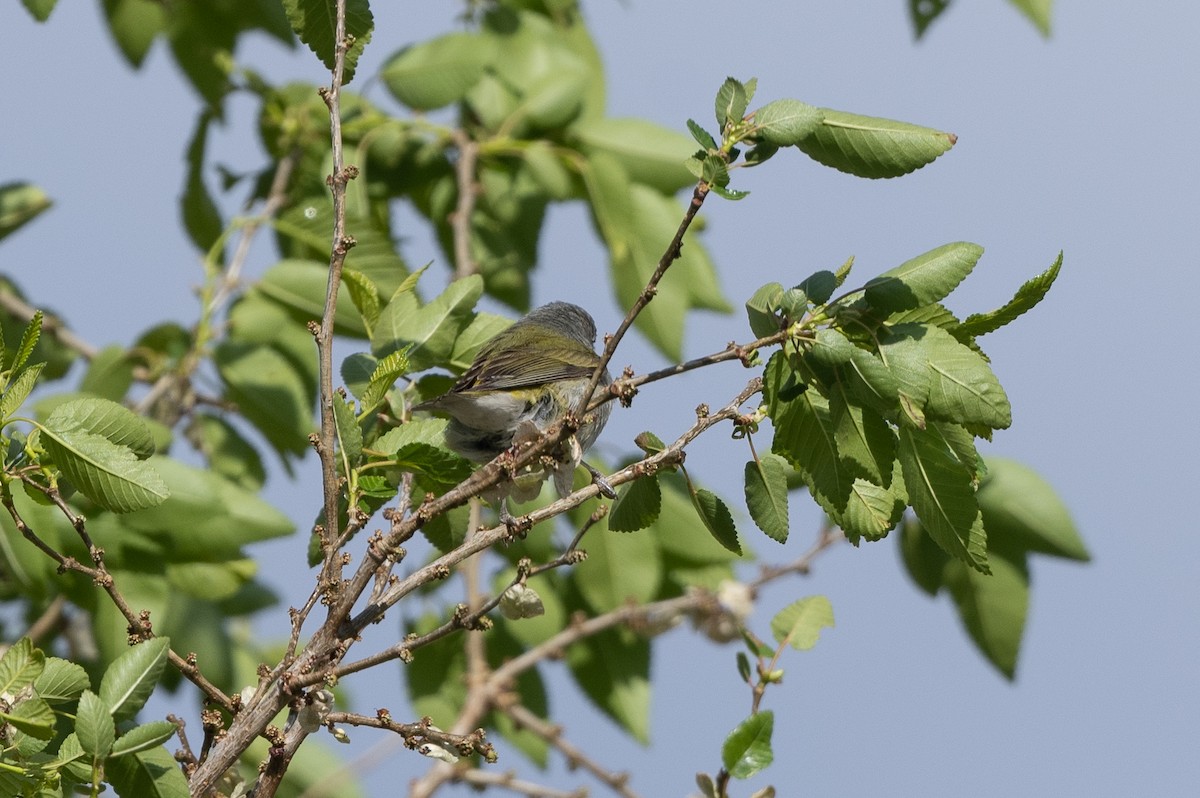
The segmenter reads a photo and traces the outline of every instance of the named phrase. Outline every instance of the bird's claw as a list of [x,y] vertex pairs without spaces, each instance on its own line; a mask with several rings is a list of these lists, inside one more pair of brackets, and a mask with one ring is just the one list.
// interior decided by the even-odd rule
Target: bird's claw
[[507,498],[500,501],[499,512],[499,520],[506,526],[508,533],[509,539],[524,539],[532,526],[532,522],[528,515],[517,517],[512,515],[508,509],[507,504]]

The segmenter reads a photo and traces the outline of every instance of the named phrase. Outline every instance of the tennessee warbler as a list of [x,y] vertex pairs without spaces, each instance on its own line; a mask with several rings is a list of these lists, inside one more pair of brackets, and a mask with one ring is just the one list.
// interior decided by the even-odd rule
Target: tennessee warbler
[[[593,318],[578,305],[554,301],[536,309],[485,343],[468,369],[445,394],[417,405],[413,409],[445,411],[452,418],[444,436],[449,447],[464,457],[480,464],[491,460],[515,444],[534,439],[578,405],[601,358],[595,353],[596,329]],[[589,471],[604,494],[616,495],[600,473],[581,459],[606,424],[613,405],[606,403],[588,414],[574,436],[565,441],[565,450],[552,470],[557,491],[563,497],[572,490],[574,472],[581,463]],[[528,501],[540,492],[541,483],[548,475],[540,466],[533,466],[497,493],[502,499],[510,495],[518,501]],[[612,383],[607,369],[598,384],[601,389]],[[509,519],[506,506],[501,502],[501,518]]]

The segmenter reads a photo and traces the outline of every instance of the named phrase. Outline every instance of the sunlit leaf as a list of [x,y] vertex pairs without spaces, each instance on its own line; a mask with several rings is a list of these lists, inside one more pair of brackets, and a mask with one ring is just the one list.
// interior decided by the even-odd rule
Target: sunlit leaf
[[797,600],[778,612],[771,620],[772,633],[777,643],[801,650],[811,649],[817,642],[822,629],[834,626],[833,609],[827,597],[820,595],[816,595]]
[[814,131],[795,146],[820,163],[857,176],[871,178],[888,178],[904,175],[931,162],[954,145],[956,137],[952,134],[908,123],[847,113],[828,109],[819,109],[823,121]]
[[771,742],[773,727],[773,712],[765,710],[751,715],[729,734],[722,747],[722,762],[725,769],[733,778],[744,779],[749,778],[769,766],[774,758]]

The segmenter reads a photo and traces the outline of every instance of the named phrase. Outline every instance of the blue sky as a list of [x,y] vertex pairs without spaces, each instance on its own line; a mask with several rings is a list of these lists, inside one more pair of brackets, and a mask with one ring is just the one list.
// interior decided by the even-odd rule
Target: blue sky
[[[1044,40],[1004,1],[958,3],[921,43],[913,43],[901,0],[828,4],[596,2],[584,4],[609,70],[609,111],[682,129],[688,116],[707,122],[714,92],[726,75],[758,77],[761,100],[783,97],[952,130],[959,145],[931,166],[898,181],[864,181],[827,170],[794,153],[737,178],[752,195],[740,203],[709,201],[706,236],[731,302],[738,307],[762,282],[796,280],[854,255],[861,279],[950,240],[973,240],[987,250],[977,269],[950,301],[960,314],[990,309],[1064,250],[1063,275],[1042,307],[983,342],[1013,403],[1014,425],[985,450],[1026,461],[1060,490],[1095,557],[1090,566],[1035,560],[1031,613],[1015,685],[1004,682],[974,653],[945,598],[931,602],[905,581],[893,541],[827,552],[811,576],[769,589],[755,618],[763,632],[773,611],[802,595],[825,593],[838,620],[813,651],[788,655],[786,684],[767,693],[766,705],[776,711],[776,763],[753,786],[774,782],[782,795],[1193,795],[1200,774],[1195,742],[1200,708],[1196,661],[1200,652],[1200,553],[1191,488],[1197,443],[1195,353],[1189,334],[1200,287],[1196,274],[1200,165],[1200,54],[1194,44],[1200,9],[1178,0],[1151,4],[1058,2],[1052,39]],[[42,185],[57,202],[53,211],[0,245],[0,268],[94,343],[128,343],[153,320],[194,318],[199,262],[182,234],[173,201],[183,181],[182,151],[198,106],[158,44],[140,73],[127,70],[98,24],[97,4],[61,3],[47,26],[35,25],[14,3],[0,7],[0,49],[12,66],[0,128],[0,181],[27,179]],[[691,790],[693,772],[718,768],[721,738],[748,710],[750,699],[733,668],[734,653],[677,631],[656,649],[652,749],[634,745],[555,677],[569,736],[614,768],[629,770],[643,796],[683,796]],[[588,306],[602,331],[614,329],[621,315],[606,284],[604,255],[578,206],[552,213],[534,300],[567,299]],[[724,403],[745,380],[740,367],[729,366],[644,391],[632,410],[615,412],[600,448],[621,453],[640,429],[677,430],[698,402]],[[370,74],[394,49],[446,26],[415,3],[374,3],[378,28],[359,74]],[[277,80],[325,80],[314,59],[254,37],[240,55]],[[688,457],[691,471],[719,490],[739,491],[742,450],[714,437]],[[249,136],[253,107],[237,102],[218,143],[220,161],[248,170],[260,162]],[[701,355],[746,336],[744,315],[693,317],[686,353]],[[776,561],[797,557],[819,528],[818,512],[797,499],[787,548],[750,535],[757,552]],[[315,505],[316,463],[308,462],[296,484],[274,477],[269,496],[304,521]],[[387,795],[425,764],[399,749],[371,772],[372,795]],[[357,694],[386,695],[395,715],[401,705],[398,675],[385,672]],[[644,371],[662,362],[636,341],[616,359]],[[441,259],[416,229],[409,260]],[[563,789],[586,779],[555,767],[549,780]],[[300,569],[304,553],[271,549],[271,557]],[[269,266],[272,252],[260,241],[250,273]],[[378,739],[359,731],[360,750]]]

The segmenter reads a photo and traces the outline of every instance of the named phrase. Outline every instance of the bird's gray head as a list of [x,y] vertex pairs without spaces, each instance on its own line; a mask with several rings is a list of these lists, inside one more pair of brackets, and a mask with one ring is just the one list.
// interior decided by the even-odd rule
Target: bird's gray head
[[595,323],[589,313],[577,305],[565,302],[555,301],[536,308],[520,320],[517,324],[544,327],[560,333],[589,347],[594,346],[597,335]]

